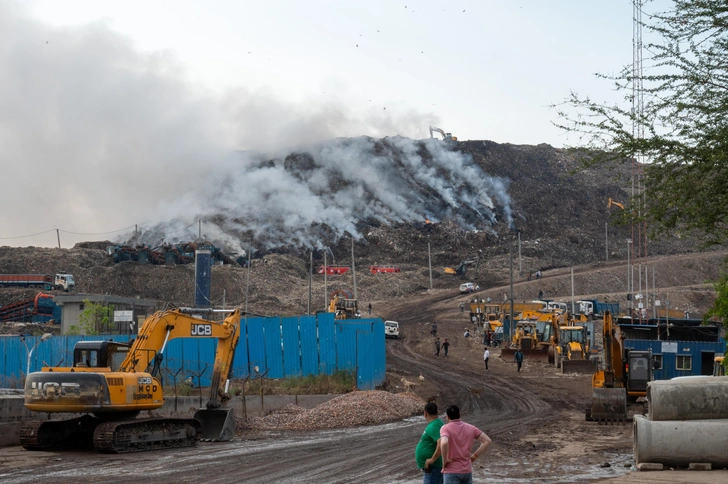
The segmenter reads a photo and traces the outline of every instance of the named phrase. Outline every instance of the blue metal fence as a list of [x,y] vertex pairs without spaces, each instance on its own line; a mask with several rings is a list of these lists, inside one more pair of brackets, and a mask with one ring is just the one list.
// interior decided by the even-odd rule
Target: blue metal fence
[[[313,316],[258,318],[244,318],[241,336],[233,361],[232,378],[243,378],[256,374],[254,369],[270,378],[279,378],[333,373],[341,370],[355,373],[358,388],[364,390],[373,389],[384,381],[386,369],[384,326],[382,319],[334,320],[333,313],[321,313]],[[201,386],[209,386],[217,341],[211,339],[183,338],[170,341],[165,351],[163,367],[173,374],[182,369],[179,375],[185,378],[192,376],[196,382],[199,374]],[[44,364],[52,366],[67,366],[72,364],[74,346],[78,341],[109,339],[126,342],[131,335],[98,335],[94,336],[57,336],[40,343],[40,337],[25,337],[25,343],[29,349],[34,348],[29,371],[39,371]],[[0,387],[19,388],[27,365],[27,349],[18,336],[1,336],[0,344]],[[166,371],[161,377],[168,378]]]

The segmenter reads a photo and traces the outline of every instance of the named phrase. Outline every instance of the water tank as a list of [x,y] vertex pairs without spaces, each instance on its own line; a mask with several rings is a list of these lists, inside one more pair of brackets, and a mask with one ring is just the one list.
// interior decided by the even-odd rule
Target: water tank
[[210,306],[211,274],[212,263],[211,250],[207,249],[200,249],[195,251],[195,292],[194,301],[195,307],[205,308]]

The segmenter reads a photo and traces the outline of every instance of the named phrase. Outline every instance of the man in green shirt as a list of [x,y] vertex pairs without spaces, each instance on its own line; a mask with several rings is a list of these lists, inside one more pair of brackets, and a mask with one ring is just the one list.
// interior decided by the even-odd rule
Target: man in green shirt
[[443,484],[442,465],[442,458],[440,457],[428,464],[426,461],[436,454],[439,456],[440,438],[440,428],[444,425],[438,414],[438,408],[435,403],[431,402],[425,405],[424,410],[424,415],[427,422],[428,423],[416,448],[415,455],[418,468],[424,472],[423,477],[423,484]]

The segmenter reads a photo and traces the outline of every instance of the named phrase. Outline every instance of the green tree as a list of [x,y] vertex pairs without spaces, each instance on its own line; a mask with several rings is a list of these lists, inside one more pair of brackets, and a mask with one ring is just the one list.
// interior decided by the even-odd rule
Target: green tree
[[[557,125],[569,132],[578,134],[580,141],[597,153],[588,163],[632,163],[633,159],[644,160],[643,190],[631,201],[632,210],[625,210],[631,221],[646,220],[652,236],[686,229],[704,236],[706,245],[724,244],[728,235],[728,98],[728,3],[724,0],[674,0],[671,10],[643,16],[643,38],[656,39],[644,44],[643,74],[633,73],[632,65],[626,66],[618,75],[600,77],[613,83],[617,91],[624,94],[624,105],[600,103],[573,93],[570,99],[558,107],[560,120]],[[725,318],[728,314],[728,279],[724,276],[716,284],[718,298],[711,314]],[[632,110],[633,100],[644,109]],[[638,89],[633,89],[635,78]]]
[[84,310],[79,316],[79,326],[72,325],[70,329],[70,334],[77,334],[81,333],[89,335],[97,335],[111,332],[113,329],[113,321],[114,305],[95,304],[87,299],[84,302]]
[[617,91],[624,94],[624,105],[608,105],[575,94],[557,109],[561,118],[557,125],[572,133],[577,133],[581,142],[598,151],[598,155],[591,159],[592,163],[631,163],[633,158],[645,160],[643,181],[645,189],[632,203],[633,208],[639,204],[640,210],[628,210],[632,217],[646,219],[652,234],[693,229],[704,235],[707,244],[723,244],[728,233],[728,121],[728,4],[724,0],[675,0],[671,10],[647,16],[643,26],[644,38],[658,39],[644,45],[643,75],[639,78],[642,84],[643,110],[632,111],[634,73],[631,64],[614,76],[599,75],[604,79],[612,81]]

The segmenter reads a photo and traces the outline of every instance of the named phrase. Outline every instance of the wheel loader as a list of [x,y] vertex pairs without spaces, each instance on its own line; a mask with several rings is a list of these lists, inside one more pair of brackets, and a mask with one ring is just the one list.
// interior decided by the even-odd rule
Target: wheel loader
[[553,343],[556,332],[556,323],[558,316],[557,312],[524,311],[515,319],[516,323],[510,346],[502,348],[500,357],[507,361],[511,361],[517,349],[521,350],[526,358],[545,362],[548,361],[549,350]]
[[[45,367],[27,376],[24,393],[25,407],[34,412],[84,414],[79,417],[69,419],[29,421],[22,424],[20,434],[21,445],[30,450],[45,450],[84,447],[107,453],[120,453],[195,445],[198,439],[225,441],[235,436],[235,419],[232,410],[221,406],[230,398],[223,391],[233,360],[235,349],[240,338],[240,312],[236,310],[222,321],[207,321],[190,315],[200,310],[181,310],[159,311],[146,319],[137,337],[131,344],[108,341],[80,341],[74,348],[73,367]],[[209,400],[205,409],[199,409],[192,418],[136,418],[140,412],[160,409],[165,403],[160,374],[164,351],[168,341],[176,338],[216,338],[217,342]]]
[[[592,377],[592,403],[586,410],[586,420],[602,422],[625,422],[628,418],[628,405],[635,405],[638,399],[646,396],[647,384],[653,380],[653,368],[656,363],[652,358],[651,351],[640,351],[623,349],[623,336],[609,311],[605,311],[603,322],[604,352],[604,368],[595,372]],[[637,405],[642,411],[644,405]]]
[[587,335],[587,328],[581,325],[577,325],[574,321],[570,321],[567,326],[558,326],[558,331],[554,343],[549,351],[549,363],[553,363],[556,368],[561,368],[562,373],[584,373],[591,374],[595,372],[597,368],[596,361],[590,359],[590,354],[589,341]]

